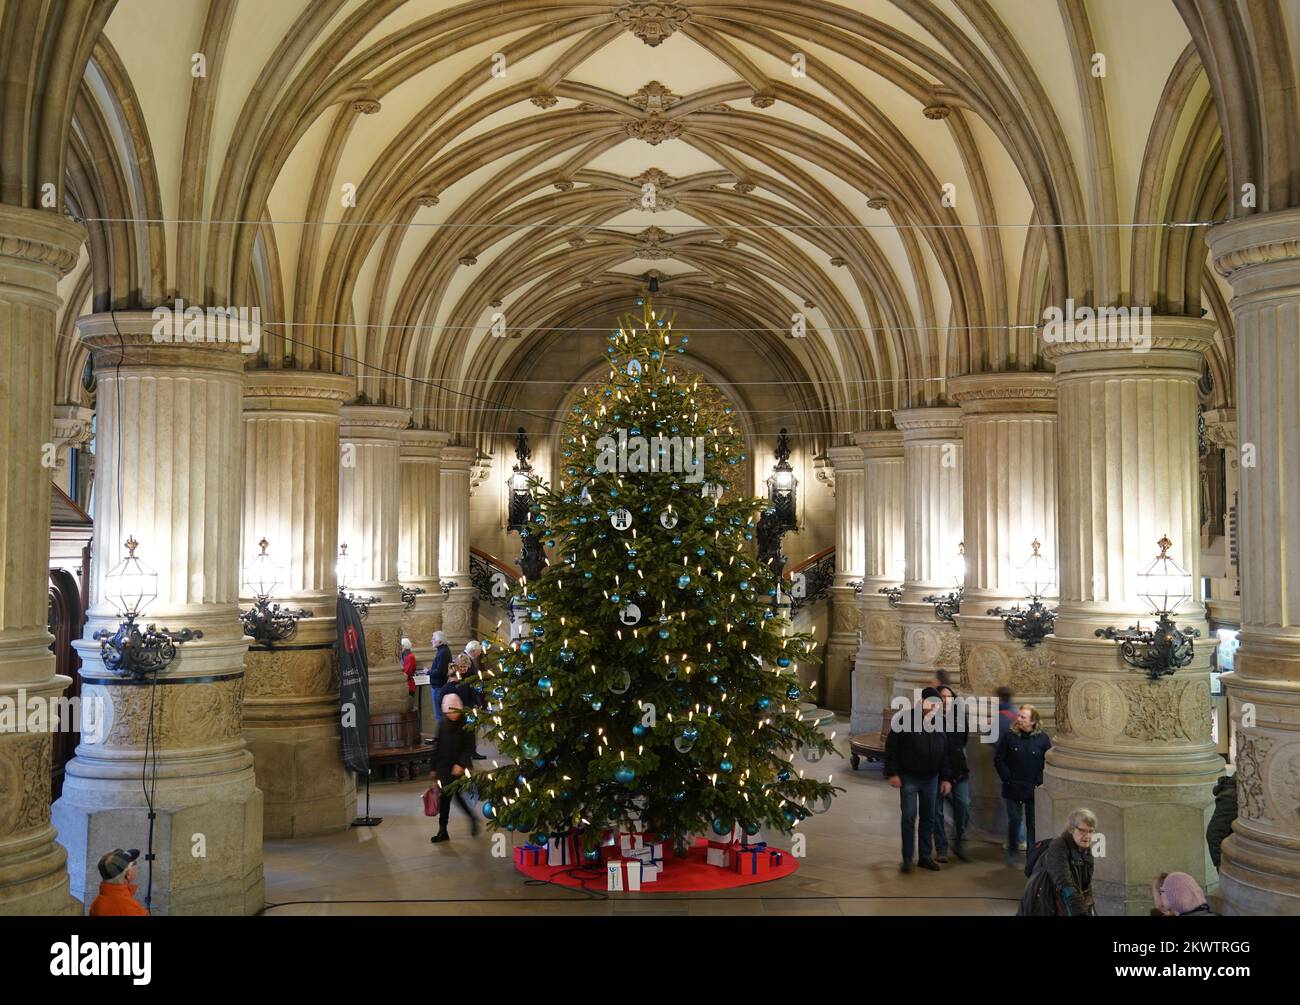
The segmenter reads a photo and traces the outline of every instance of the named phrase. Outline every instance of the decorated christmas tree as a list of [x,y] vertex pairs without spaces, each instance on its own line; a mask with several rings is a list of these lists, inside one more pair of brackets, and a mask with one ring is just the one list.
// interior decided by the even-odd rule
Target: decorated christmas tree
[[512,760],[471,777],[491,825],[530,834],[537,843],[574,832],[589,850],[609,828],[655,833],[684,853],[690,835],[768,828],[787,833],[811,812],[827,809],[837,789],[805,774],[833,746],[819,729],[801,719],[799,663],[815,658],[812,636],[795,632],[776,610],[778,575],[752,556],[755,527],[768,501],[750,496],[741,478],[747,450],[724,398],[683,365],[689,339],[677,336],[646,297],[609,337],[607,384],[586,388],[565,421],[557,472],[550,485],[534,480],[529,532],[541,538],[549,564],[537,581],[522,580],[514,603],[525,619],[521,635],[482,664],[486,730]]

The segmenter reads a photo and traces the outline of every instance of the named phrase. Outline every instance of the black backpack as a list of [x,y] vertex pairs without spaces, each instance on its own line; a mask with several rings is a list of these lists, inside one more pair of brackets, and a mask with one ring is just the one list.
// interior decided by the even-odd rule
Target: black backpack
[[1032,876],[1039,861],[1053,839],[1051,838],[1045,838],[1035,842],[1035,844],[1029,850],[1026,857],[1026,862],[1024,872],[1027,878]]

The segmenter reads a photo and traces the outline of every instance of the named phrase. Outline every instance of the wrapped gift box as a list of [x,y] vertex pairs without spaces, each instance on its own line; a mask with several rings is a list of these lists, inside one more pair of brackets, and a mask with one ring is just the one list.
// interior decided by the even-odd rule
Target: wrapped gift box
[[639,848],[623,852],[621,857],[638,859],[644,864],[662,865],[664,853],[662,843],[656,842],[642,844]]
[[723,868],[728,868],[732,861],[734,848],[738,847],[737,843],[730,839],[724,840],[715,840],[711,838],[707,842],[707,849],[706,856],[707,864]]
[[780,866],[783,860],[783,852],[767,848],[765,844],[755,844],[753,845],[742,845],[733,849],[732,858],[733,869],[743,875],[763,875]]
[[520,865],[538,866],[544,864],[543,856],[546,852],[546,846],[530,843],[515,847],[516,862]]
[[559,866],[571,866],[576,864],[577,858],[576,840],[572,834],[559,838],[552,838],[548,841],[547,852],[547,864],[552,867]]

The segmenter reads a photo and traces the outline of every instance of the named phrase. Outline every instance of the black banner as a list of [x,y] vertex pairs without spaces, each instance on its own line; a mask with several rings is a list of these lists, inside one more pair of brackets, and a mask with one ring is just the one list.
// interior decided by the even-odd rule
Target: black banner
[[353,603],[345,596],[339,595],[336,609],[340,682],[339,700],[340,710],[342,761],[347,769],[367,775],[369,769],[368,748],[368,666],[362,622]]

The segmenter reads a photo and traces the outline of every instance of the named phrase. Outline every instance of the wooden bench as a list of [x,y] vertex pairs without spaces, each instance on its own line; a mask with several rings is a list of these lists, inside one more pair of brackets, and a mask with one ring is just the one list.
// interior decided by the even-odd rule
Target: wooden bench
[[891,708],[882,709],[880,732],[876,733],[850,735],[850,762],[853,770],[858,770],[862,757],[872,763],[882,759],[884,755],[886,740],[890,730],[890,724],[893,712]]
[[371,714],[368,726],[368,748],[372,778],[390,778],[395,774],[398,780],[406,780],[416,776],[422,764],[428,771],[432,760],[432,747],[419,732],[418,711],[410,710],[402,712]]

